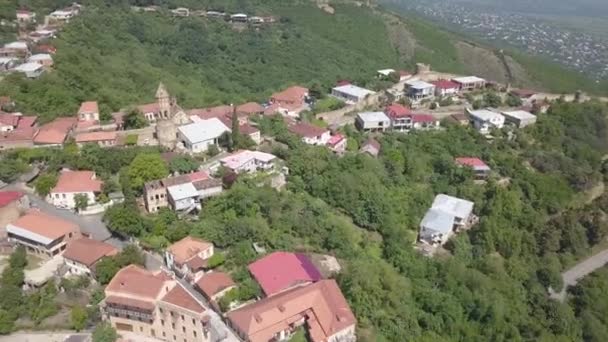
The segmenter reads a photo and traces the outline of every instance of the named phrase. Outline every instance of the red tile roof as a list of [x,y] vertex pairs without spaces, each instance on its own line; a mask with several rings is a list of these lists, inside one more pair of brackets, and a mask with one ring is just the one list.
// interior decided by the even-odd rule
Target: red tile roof
[[209,175],[207,172],[203,171],[199,171],[191,173],[190,173],[186,175],[190,181],[194,182],[204,180],[209,179]]
[[312,341],[326,341],[330,337],[343,330],[356,324],[356,319],[335,280],[322,280],[309,286],[299,287],[259,301],[228,313],[227,317],[236,328],[247,336],[247,340],[253,342],[269,341],[279,332],[289,327],[291,323],[302,320],[306,320],[306,326]]
[[100,131],[97,132],[80,133],[76,135],[75,140],[78,143],[96,142],[103,141],[115,141],[117,138],[117,132],[110,132]]
[[65,170],[60,173],[56,186],[51,191],[51,193],[66,193],[89,192],[101,192],[103,182],[95,178],[95,173],[92,171],[75,171]]
[[304,283],[317,281],[322,278],[320,273],[308,258],[303,254],[298,254],[286,252],[274,252],[250,264],[248,268],[251,273],[260,285],[265,294],[268,296],[278,293],[294,286]]
[[10,126],[15,127],[17,127],[19,122],[20,116],[9,113],[6,113],[0,112],[0,125]]
[[23,197],[24,193],[16,191],[0,191],[0,207],[3,207]]
[[244,124],[239,126],[239,130],[241,134],[250,135],[255,133],[260,132],[257,128],[248,124]]
[[386,107],[385,112],[390,118],[400,118],[409,116],[411,114],[411,110],[400,104],[395,103],[390,105]]
[[205,308],[197,302],[197,300],[189,293],[178,283],[160,300],[165,302],[196,313],[200,314],[204,312]]
[[118,295],[131,295],[150,300],[155,300],[162,289],[165,281],[164,277],[159,274],[154,274],[136,265],[130,265],[120,269],[107,286],[105,290],[106,294],[110,293]]
[[412,121],[415,123],[427,123],[434,122],[438,121],[435,117],[429,114],[412,114]]
[[430,82],[432,84],[436,86],[436,88],[441,89],[445,89],[443,90],[450,89],[457,89],[460,87],[458,83],[448,80],[439,80]]
[[8,132],[0,132],[0,141],[5,143],[16,142],[32,141],[37,131],[37,130],[31,127],[29,128],[18,128],[12,131]]
[[114,247],[106,243],[88,238],[81,238],[70,242],[69,242],[63,255],[64,258],[80,263],[90,268],[103,257],[116,255],[119,251]]
[[214,118],[222,118],[228,115],[231,115],[233,111],[233,107],[226,105],[219,106],[206,108],[192,109],[185,112],[190,116],[194,115],[204,120]]
[[327,143],[328,146],[334,146],[344,140],[346,138],[342,135],[340,134],[336,134],[332,136]]
[[95,101],[87,101],[82,103],[78,112],[79,113],[99,113],[98,103]]
[[36,47],[35,50],[41,53],[47,53],[52,54],[56,53],[57,49],[54,46],[46,44],[44,44]]
[[200,279],[196,281],[196,287],[204,294],[209,298],[226,289],[232,287],[236,285],[232,279],[229,275],[223,272],[211,272],[203,275]]
[[455,162],[460,165],[470,167],[474,169],[489,169],[489,168],[481,159],[474,157],[460,157],[455,159]]
[[167,251],[173,255],[175,262],[179,264],[183,264],[200,253],[214,246],[210,242],[190,236],[188,236],[173,244],[167,248]]
[[55,240],[71,233],[76,233],[80,231],[78,225],[60,218],[46,214],[36,210],[30,210],[27,214],[23,216],[11,223],[13,225],[20,228],[45,237],[51,240]]
[[156,113],[159,112],[160,109],[159,108],[158,103],[154,102],[154,103],[145,104],[141,105],[138,105],[137,108],[142,114],[152,113]]
[[237,113],[250,115],[262,113],[264,112],[264,107],[259,104],[260,103],[253,102],[250,102],[237,106],[236,111],[237,109]]
[[280,92],[272,94],[271,99],[272,101],[282,103],[302,104],[304,98],[309,91],[307,88],[299,86],[292,86]]
[[62,118],[58,118],[49,123],[43,125],[38,133],[34,138],[34,142],[40,144],[62,144],[65,140],[69,131],[73,128],[76,122],[76,118],[72,117],[64,117]]
[[37,120],[37,117],[35,116],[21,116],[18,123],[17,127],[20,128],[26,128],[33,127]]
[[327,129],[315,126],[310,124],[304,123],[298,123],[288,127],[288,130],[292,133],[302,137],[307,137],[312,138],[320,136],[326,132],[327,132]]

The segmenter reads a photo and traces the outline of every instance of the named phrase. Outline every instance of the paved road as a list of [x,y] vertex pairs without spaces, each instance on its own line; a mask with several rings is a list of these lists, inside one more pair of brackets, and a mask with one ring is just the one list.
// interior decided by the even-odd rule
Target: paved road
[[91,335],[88,333],[58,332],[18,332],[7,336],[0,337],[0,342],[64,342],[68,337],[73,336],[78,336],[87,337]]
[[239,342],[241,341],[237,336],[224,322],[218,313],[213,310],[205,298],[198,292],[186,281],[182,279],[176,278],[184,287],[190,293],[202,303],[207,309],[207,313],[210,317],[210,325],[211,335],[212,339],[211,342]]
[[578,281],[587,275],[602,267],[608,263],[608,249],[600,252],[584,260],[562,273],[562,278],[564,283],[564,287],[559,293],[549,290],[551,298],[561,301],[565,301],[567,287],[576,285]]

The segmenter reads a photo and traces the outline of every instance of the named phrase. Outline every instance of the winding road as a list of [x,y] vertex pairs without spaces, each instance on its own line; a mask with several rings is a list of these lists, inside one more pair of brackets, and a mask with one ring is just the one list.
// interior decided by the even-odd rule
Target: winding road
[[580,262],[562,273],[562,277],[564,285],[560,292],[556,292],[549,288],[550,297],[563,302],[565,300],[566,296],[567,287],[576,285],[579,280],[598,269],[602,267],[608,263],[608,248]]

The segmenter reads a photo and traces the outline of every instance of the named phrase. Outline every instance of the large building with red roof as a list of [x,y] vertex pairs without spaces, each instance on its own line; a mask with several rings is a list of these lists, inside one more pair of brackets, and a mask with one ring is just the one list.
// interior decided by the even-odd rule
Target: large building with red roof
[[130,265],[120,270],[113,278],[105,289],[105,298],[100,305],[103,313],[103,319],[108,321],[119,332],[129,332],[165,341],[196,342],[208,342],[213,340],[209,328],[209,317],[204,306],[179,283],[161,271],[153,273],[135,265]]
[[440,80],[429,82],[434,85],[435,85],[435,95],[438,96],[446,96],[453,95],[457,94],[460,90],[460,84],[450,80],[446,80],[442,79]]
[[95,172],[91,171],[80,171],[62,170],[59,176],[56,184],[47,197],[47,201],[57,207],[67,209],[73,209],[76,207],[75,196],[79,194],[83,194],[87,196],[89,205],[96,204],[96,196],[101,193],[103,182],[97,178]]
[[390,118],[392,130],[401,132],[405,132],[409,131],[412,127],[412,114],[410,109],[398,103],[394,103],[386,107],[385,114]]
[[22,212],[29,207],[29,202],[28,198],[24,193],[16,191],[0,191],[0,240],[5,239],[7,235],[6,232],[6,225],[15,220],[20,216]]
[[283,252],[279,251],[270,254],[252,263],[248,267],[249,271],[258,283],[266,296],[271,296],[294,287],[305,285],[315,282],[321,279],[321,274],[306,255],[297,253]]
[[322,280],[314,284],[302,287],[297,287],[230,312],[227,315],[229,323],[237,333],[244,341],[255,342],[283,341],[289,339],[300,327],[306,329],[310,342],[356,342],[356,319],[335,280]]

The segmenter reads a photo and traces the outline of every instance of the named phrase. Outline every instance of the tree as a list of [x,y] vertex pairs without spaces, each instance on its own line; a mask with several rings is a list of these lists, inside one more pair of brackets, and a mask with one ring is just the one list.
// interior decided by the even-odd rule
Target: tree
[[145,127],[148,125],[148,122],[141,112],[137,109],[132,109],[125,115],[123,120],[125,129],[137,129]]
[[505,103],[510,107],[518,107],[522,105],[523,103],[520,97],[516,96],[512,94],[508,94]]
[[230,151],[232,150],[234,144],[231,133],[226,131],[218,138],[218,144],[222,147]]
[[118,335],[116,331],[109,323],[104,321],[98,324],[95,328],[92,335],[93,342],[114,342],[118,339]]
[[57,175],[52,173],[41,174],[36,180],[35,183],[35,189],[38,194],[43,197],[46,197],[55,186],[57,182]]
[[103,217],[104,222],[105,222],[110,230],[128,236],[139,236],[146,228],[143,220],[139,214],[136,206],[126,202],[124,203],[116,204],[106,210]]
[[220,151],[217,145],[213,144],[211,145],[209,145],[207,150],[207,154],[212,157],[217,155],[221,152]]
[[87,194],[84,194],[80,193],[75,195],[74,194],[75,209],[79,212],[86,209],[88,207],[89,201]]
[[502,105],[502,100],[500,96],[494,92],[486,92],[488,93],[484,94],[483,100],[485,104],[485,106],[494,107],[498,107]]
[[238,120],[238,116],[236,111],[236,107],[233,106],[233,112],[231,118],[231,133],[232,143],[229,149],[231,151],[235,149],[235,147],[240,145],[241,138],[239,121]]
[[88,319],[88,315],[87,311],[81,306],[77,305],[73,307],[72,307],[70,316],[72,328],[77,331],[80,331],[86,327],[86,324]]
[[145,183],[152,180],[156,180],[164,178],[170,174],[166,164],[159,154],[145,153],[137,156],[130,164],[128,172],[132,189],[137,192],[141,191]]
[[220,253],[216,253],[211,257],[209,258],[208,263],[208,267],[210,268],[214,268],[219,266],[223,264],[224,263],[226,258],[225,258],[224,254]]
[[176,172],[181,174],[188,173],[198,170],[200,164],[190,156],[180,156],[170,161],[169,167],[172,174]]

